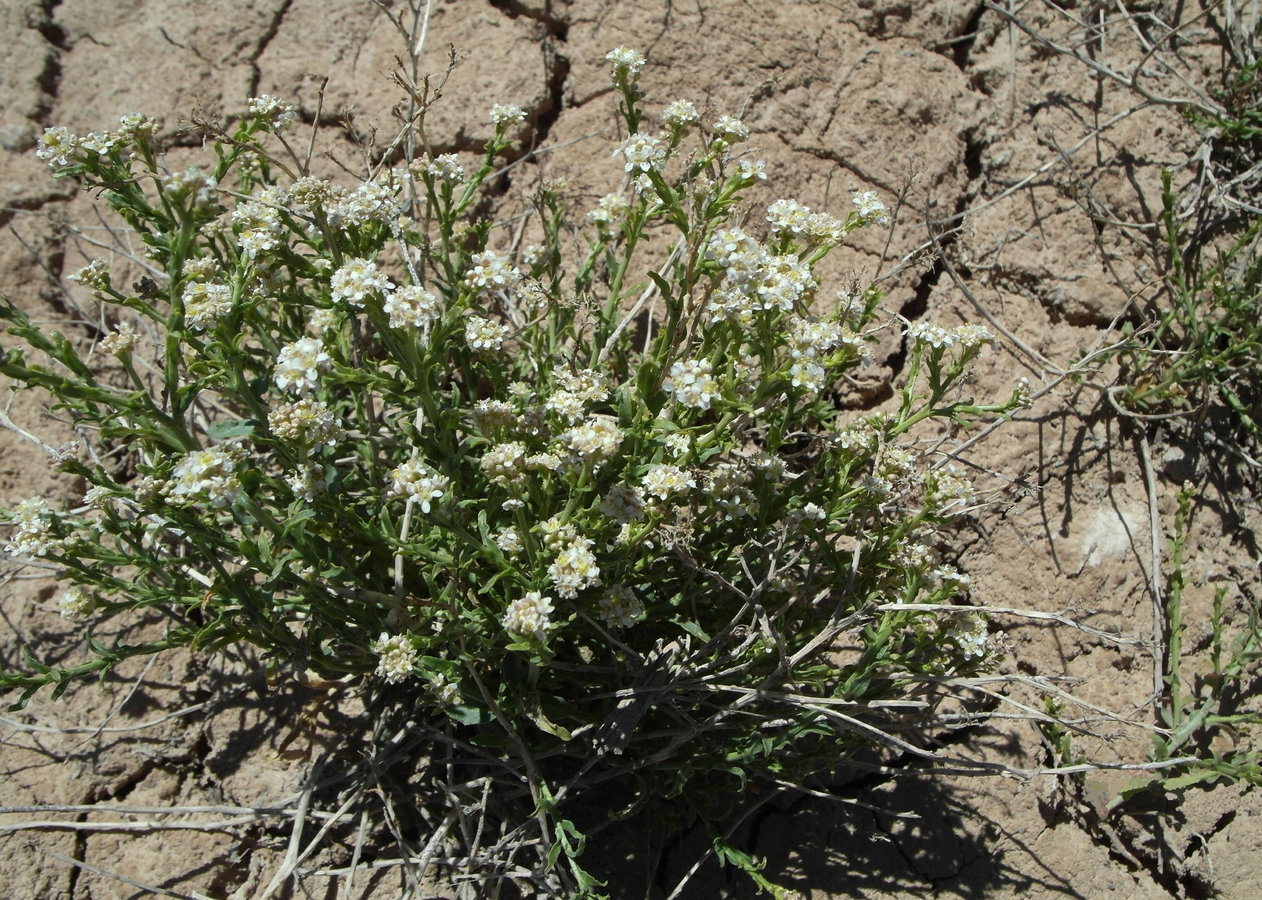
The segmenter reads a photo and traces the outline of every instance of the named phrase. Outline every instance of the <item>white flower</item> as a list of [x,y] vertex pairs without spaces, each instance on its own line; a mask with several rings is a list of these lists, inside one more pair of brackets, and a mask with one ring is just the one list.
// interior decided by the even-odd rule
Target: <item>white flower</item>
[[625,524],[642,518],[644,505],[638,493],[632,488],[624,484],[617,484],[612,487],[602,501],[599,508],[601,513],[620,524]]
[[296,471],[286,476],[286,482],[297,497],[308,503],[313,502],[315,498],[325,490],[326,484],[323,467],[317,463],[305,462],[300,464]]
[[518,414],[515,408],[507,402],[488,398],[478,401],[472,413],[474,423],[478,430],[484,432],[508,428],[514,425]]
[[955,465],[948,465],[946,468],[929,476],[926,480],[926,502],[936,508],[937,512],[942,515],[953,515],[961,513],[976,501],[976,492],[971,482]]
[[117,134],[119,139],[127,143],[137,143],[143,138],[150,137],[158,132],[158,123],[151,118],[141,113],[135,112],[131,112],[121,115],[119,122],[119,128]]
[[545,547],[554,552],[573,542],[576,538],[576,531],[570,523],[563,523],[559,517],[554,515],[535,527],[541,537]]
[[681,131],[700,120],[700,115],[692,102],[684,99],[678,99],[667,105],[663,112],[663,122],[673,130]]
[[550,616],[554,609],[551,598],[544,596],[539,591],[531,591],[509,605],[502,620],[505,629],[515,635],[542,640],[545,637],[550,623]]
[[633,81],[641,72],[645,63],[645,57],[637,50],[624,46],[620,46],[607,53],[605,58],[612,64],[611,77],[615,82],[621,80]]
[[561,418],[569,422],[577,421],[584,413],[584,402],[582,397],[572,392],[566,391],[556,391],[545,403],[545,409],[556,414]]
[[704,491],[714,502],[726,520],[752,515],[757,500],[746,486],[750,477],[749,471],[737,463],[725,462],[720,464],[707,474],[704,484]]
[[666,148],[658,137],[636,132],[623,141],[618,150],[625,159],[625,171],[634,174],[642,172],[646,173],[652,170],[660,170],[664,164],[666,155]]
[[760,272],[767,255],[763,247],[753,238],[737,227],[716,230],[707,246],[706,257],[717,261],[725,270],[726,278],[736,285],[740,285],[752,280]]
[[438,300],[434,294],[418,285],[404,285],[387,294],[382,308],[389,317],[389,325],[393,328],[413,328],[425,333],[439,317],[440,311]]
[[571,452],[585,462],[600,463],[610,459],[621,444],[623,434],[612,418],[605,416],[596,416],[588,421],[567,430],[560,435],[560,440]]
[[331,224],[341,228],[360,227],[372,222],[390,225],[398,219],[401,209],[397,194],[397,184],[389,180],[388,176],[362,183],[354,191],[339,197],[331,198],[325,207]]
[[597,201],[596,207],[587,213],[587,218],[594,223],[603,231],[611,231],[621,224],[626,215],[630,205],[625,196],[619,193],[611,193],[603,196]]
[[102,352],[121,358],[124,354],[129,354],[137,343],[139,336],[132,325],[128,322],[120,322],[114,330],[101,339],[99,347]]
[[813,359],[806,358],[797,360],[793,363],[790,369],[790,378],[793,386],[805,388],[809,391],[817,392],[825,388],[826,369]]
[[767,310],[778,309],[785,311],[791,311],[801,298],[816,286],[809,267],[805,262],[792,254],[771,257],[765,261],[755,292],[760,299],[762,309]]
[[643,478],[642,486],[645,493],[664,501],[674,494],[683,492],[696,487],[696,482],[692,475],[676,466],[667,464],[655,464],[650,467]]
[[508,257],[498,255],[490,251],[486,251],[472,255],[472,266],[465,276],[465,286],[481,291],[492,289],[508,289],[518,284],[522,278],[520,271],[512,265]]
[[457,154],[443,154],[431,160],[428,156],[423,157],[419,162],[421,170],[432,177],[444,181],[455,183],[464,179],[465,173]]
[[515,527],[506,527],[494,535],[494,540],[498,548],[508,557],[514,557],[520,553],[524,547],[519,533]]
[[750,134],[749,128],[737,118],[729,115],[723,115],[715,122],[713,126],[717,136],[729,144],[747,140]]
[[795,200],[782,198],[775,201],[768,206],[766,219],[771,225],[773,232],[801,236],[806,232],[811,212],[810,208]]
[[465,338],[467,346],[472,350],[476,351],[499,350],[509,333],[509,329],[505,326],[475,315],[471,315],[466,319]]
[[280,132],[296,118],[296,107],[288,101],[266,94],[248,100],[248,112],[253,116],[260,118],[267,129],[274,132]]
[[447,680],[445,676],[440,673],[432,676],[429,680],[427,688],[441,706],[450,706],[456,704],[461,699],[460,680],[452,682]]
[[432,511],[432,501],[443,497],[450,482],[447,477],[437,472],[417,456],[390,471],[391,486],[387,493],[388,497],[403,496],[417,500],[423,513],[428,514]]
[[92,261],[67,276],[69,280],[93,289],[102,291],[110,288],[110,268],[105,259],[93,259]]
[[165,496],[177,506],[196,506],[204,503],[207,507],[217,509],[226,508],[241,495],[241,485],[237,469],[246,452],[238,444],[226,444],[189,452],[174,468],[164,487]]
[[182,172],[174,172],[161,178],[164,192],[173,196],[181,198],[190,194],[195,194],[195,205],[200,206],[209,206],[214,200],[218,184],[215,178],[204,173],[195,166],[190,166]]
[[845,333],[837,323],[804,318],[791,314],[787,319],[789,338],[788,344],[791,356],[795,359],[823,357],[842,343]]
[[181,293],[184,305],[185,323],[192,331],[201,331],[211,327],[231,311],[233,304],[233,295],[232,288],[225,284],[213,282],[190,281]]
[[673,432],[663,437],[663,443],[667,449],[672,455],[677,457],[685,454],[690,450],[691,441],[689,437],[686,433],[678,432]]
[[332,299],[336,303],[341,303],[353,308],[362,308],[369,296],[388,292],[391,288],[390,279],[378,270],[375,262],[371,259],[351,258],[335,271],[330,282]]
[[611,588],[600,598],[599,605],[601,618],[611,627],[620,629],[631,627],[643,617],[644,611],[642,603],[628,587],[620,585]]
[[841,243],[845,236],[845,230],[844,223],[827,213],[823,212],[810,213],[806,223],[806,233],[814,241],[829,246],[834,246]]
[[345,436],[341,421],[324,402],[304,398],[295,402],[278,406],[268,414],[268,424],[271,431],[281,440],[297,441],[306,439],[311,445],[324,444],[332,445]]
[[46,500],[41,497],[33,497],[21,501],[14,511],[14,523],[17,529],[5,546],[5,552],[14,556],[29,558],[42,556],[52,551],[57,545],[56,539],[51,532],[53,521],[53,514]]
[[48,127],[39,140],[36,152],[37,157],[45,161],[53,168],[60,168],[72,165],[76,161],[75,157],[79,149],[80,139],[64,127]]
[[717,383],[711,375],[711,365],[709,360],[679,360],[672,364],[669,376],[663,382],[663,386],[667,391],[672,392],[676,400],[686,406],[704,410],[709,409],[712,400],[721,396]]
[[417,653],[409,638],[403,635],[391,636],[383,632],[379,639],[370,645],[371,651],[380,657],[375,673],[390,683],[400,683],[412,675],[417,657]]
[[273,188],[265,188],[252,199],[240,202],[232,213],[233,224],[238,228],[237,243],[249,259],[256,259],[259,253],[273,250],[280,246],[285,230],[278,207],[286,199],[281,192]]
[[738,180],[752,184],[755,181],[766,181],[765,161],[761,159],[755,160],[743,159],[739,161],[736,176]]
[[590,550],[592,540],[585,538],[576,538],[572,543],[561,549],[557,557],[548,569],[548,575],[557,589],[558,595],[564,599],[574,599],[580,590],[600,585],[600,571],[594,555]]
[[100,157],[106,157],[117,144],[119,140],[117,135],[99,131],[90,133],[80,140],[80,149],[90,153],[95,153]]
[[938,349],[947,348],[955,344],[955,337],[952,331],[932,323],[921,321],[911,324],[906,331],[906,337],[913,345],[920,344],[928,345]]
[[273,371],[273,383],[280,389],[302,395],[308,395],[315,392],[319,385],[319,376],[332,368],[332,359],[324,349],[323,341],[316,337],[304,337],[281,348],[278,354],[277,363]]
[[498,126],[509,126],[521,123],[525,119],[525,114],[521,107],[514,104],[496,104],[491,108],[490,117],[493,123]]
[[308,320],[309,325],[312,330],[318,333],[322,333],[326,332],[334,327],[337,321],[337,314],[334,309],[322,307],[318,307],[311,310]]
[[308,212],[324,207],[333,197],[333,186],[328,180],[317,178],[313,176],[302,176],[296,180],[289,190],[289,198],[292,208]]
[[964,657],[969,658],[981,659],[986,656],[988,645],[987,621],[981,613],[954,614],[947,630],[947,638],[953,642]]
[[869,191],[856,192],[853,197],[853,203],[857,208],[858,217],[863,224],[873,224],[881,226],[888,224],[888,215],[885,205],[879,198],[875,191]]
[[85,492],[83,498],[84,505],[101,510],[107,510],[113,508],[118,496],[112,489],[99,485],[94,485]]
[[953,331],[956,341],[966,350],[974,350],[984,344],[995,345],[995,337],[985,326],[967,323],[955,327]]
[[71,619],[81,618],[90,613],[95,604],[94,597],[81,587],[77,586],[71,586],[64,591],[59,601],[59,611],[62,618]]
[[518,442],[506,442],[494,446],[484,454],[480,462],[480,467],[490,480],[500,485],[509,485],[521,481],[524,474],[525,465],[526,447]]
[[565,391],[573,393],[585,402],[595,400],[604,400],[608,395],[608,377],[592,369],[572,370],[563,366],[559,366],[553,370],[556,381]]

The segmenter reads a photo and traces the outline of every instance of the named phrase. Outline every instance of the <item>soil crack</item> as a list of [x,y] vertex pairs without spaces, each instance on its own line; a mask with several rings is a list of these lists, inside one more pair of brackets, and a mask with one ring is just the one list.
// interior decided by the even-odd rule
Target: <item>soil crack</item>
[[262,35],[249,59],[249,64],[251,68],[250,89],[251,95],[257,95],[261,79],[261,70],[259,62],[272,42],[278,35],[286,16],[292,7],[294,0],[283,0],[274,13],[270,22]]

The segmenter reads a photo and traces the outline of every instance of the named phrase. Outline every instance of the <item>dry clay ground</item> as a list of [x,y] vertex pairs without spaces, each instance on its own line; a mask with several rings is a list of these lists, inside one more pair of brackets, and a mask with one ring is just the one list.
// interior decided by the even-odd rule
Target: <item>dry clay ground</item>
[[[486,112],[494,102],[517,102],[530,112],[520,149],[544,148],[503,179],[502,208],[522,207],[539,177],[564,177],[580,212],[621,176],[609,153],[617,131],[603,53],[625,43],[648,54],[642,84],[653,107],[686,96],[713,115],[740,112],[771,175],[762,200],[783,196],[843,215],[853,189],[874,189],[890,201],[906,188],[890,245],[871,233],[840,255],[825,275],[878,274],[927,246],[929,219],[960,282],[925,251],[887,280],[889,312],[951,324],[980,321],[983,308],[1005,333],[972,385],[979,398],[1005,397],[1022,375],[1040,396],[1032,408],[964,453],[990,503],[958,534],[975,604],[1060,613],[1118,638],[1018,615],[995,615],[1009,647],[1003,671],[1051,679],[1116,717],[1075,740],[1078,752],[1106,763],[1144,760],[1154,716],[1154,607],[1149,578],[1169,536],[1178,486],[1191,481],[1204,502],[1190,525],[1187,652],[1204,651],[1213,587],[1226,584],[1225,618],[1237,623],[1257,596],[1256,501],[1242,489],[1223,492],[1197,451],[1156,434],[1144,447],[1100,399],[1109,370],[1076,382],[1059,378],[1083,353],[1115,339],[1109,323],[1155,280],[1152,229],[1163,166],[1190,183],[1200,138],[1177,114],[1039,42],[979,2],[680,0],[673,2],[432,0],[425,68],[440,73],[450,44],[461,59],[427,125],[438,150],[475,150],[488,135]],[[244,650],[215,659],[173,654],[0,718],[0,806],[67,805],[70,812],[28,811],[0,816],[0,893],[19,898],[140,897],[159,887],[170,896],[401,896],[400,870],[362,866],[356,878],[319,874],[272,884],[290,845],[293,802],[326,735],[359,726],[350,711],[302,689],[264,684],[255,656]],[[356,160],[340,122],[351,109],[357,134],[390,133],[398,89],[386,79],[402,43],[387,19],[368,0],[7,0],[0,10],[0,195],[0,286],[19,306],[88,340],[93,332],[58,279],[91,257],[103,223],[32,155],[36,134],[54,123],[85,134],[135,109],[162,117],[174,169],[194,142],[180,127],[194,108],[232,112],[264,91],[295,99],[308,126],[317,113],[318,75],[330,75],[317,147]],[[835,786],[853,805],[806,799],[769,805],[737,835],[776,879],[808,896],[1160,896],[1173,891],[1255,897],[1262,874],[1262,807],[1255,793],[1229,786],[1193,793],[1167,816],[1102,821],[1102,811],[1131,773],[1098,772],[1069,792],[1051,778],[869,777]],[[53,573],[0,561],[4,664],[27,642],[49,659],[74,659],[80,637],[56,617]],[[1154,91],[1168,97],[1211,82],[1220,63],[1217,35],[1199,3],[1133,4],[1184,27],[1177,63],[1184,85],[1151,64]],[[1085,3],[1062,15],[1030,2],[1021,15],[1039,33],[1073,45],[1101,65],[1128,72],[1142,57],[1141,34],[1121,25],[1088,45],[1073,22]],[[997,718],[991,727],[951,735],[950,751],[1028,768],[1050,762],[1034,728]],[[0,500],[78,495],[54,477],[37,447],[0,432]],[[644,896],[650,836],[621,835],[591,852],[621,863],[615,896]],[[59,444],[64,432],[25,394],[6,407],[14,420]],[[709,866],[680,896],[746,895],[743,882]],[[154,823],[228,821],[241,806],[290,810],[234,826],[171,831]],[[685,842],[668,850],[659,883],[673,882],[698,847]],[[896,383],[902,361],[895,345],[885,346],[873,377]],[[331,870],[349,862],[338,849],[320,850],[303,866]],[[860,399],[872,409],[890,396],[879,384]],[[216,807],[172,818],[162,809]],[[308,816],[308,841],[324,819]],[[130,810],[88,813],[91,804]]]

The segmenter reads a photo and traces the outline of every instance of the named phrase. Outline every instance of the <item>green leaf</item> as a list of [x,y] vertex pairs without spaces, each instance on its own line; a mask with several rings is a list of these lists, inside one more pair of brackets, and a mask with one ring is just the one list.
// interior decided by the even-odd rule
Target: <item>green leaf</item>
[[258,423],[257,420],[245,420],[229,419],[216,422],[207,427],[206,432],[209,437],[216,439],[224,439],[252,435]]

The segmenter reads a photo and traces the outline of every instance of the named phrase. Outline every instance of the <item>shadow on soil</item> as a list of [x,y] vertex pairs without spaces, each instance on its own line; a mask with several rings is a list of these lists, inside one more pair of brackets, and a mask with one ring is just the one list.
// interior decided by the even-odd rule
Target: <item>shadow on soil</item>
[[[1067,898],[1081,896],[1015,835],[970,809],[972,798],[933,778],[905,777],[855,790],[853,785],[835,789],[837,800],[805,796],[779,798],[746,819],[729,837],[730,844],[752,855],[769,881],[796,892],[804,900],[860,896],[933,896],[956,897],[1024,896],[1034,891]],[[614,900],[690,900],[694,898],[753,898],[760,895],[752,880],[733,866],[720,867],[712,852],[712,837],[702,828],[693,828],[674,838],[663,838],[665,823],[654,823],[643,815],[593,831],[584,863],[609,876],[606,890]]]

